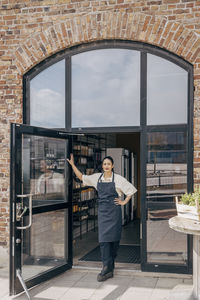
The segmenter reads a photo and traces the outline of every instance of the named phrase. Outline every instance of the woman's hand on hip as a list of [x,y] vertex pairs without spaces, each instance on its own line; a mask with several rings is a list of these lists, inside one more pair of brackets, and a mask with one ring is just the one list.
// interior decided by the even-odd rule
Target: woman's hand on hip
[[116,205],[121,205],[122,206],[126,204],[125,201],[122,200],[118,198],[116,198],[115,197],[114,202]]

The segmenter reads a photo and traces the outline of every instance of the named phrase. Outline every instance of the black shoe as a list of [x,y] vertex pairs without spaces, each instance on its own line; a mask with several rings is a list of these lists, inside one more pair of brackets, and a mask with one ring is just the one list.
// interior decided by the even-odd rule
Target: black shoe
[[113,277],[113,269],[108,267],[109,266],[104,266],[102,270],[98,275],[97,277],[97,281],[99,281],[99,282],[107,280],[109,278]]

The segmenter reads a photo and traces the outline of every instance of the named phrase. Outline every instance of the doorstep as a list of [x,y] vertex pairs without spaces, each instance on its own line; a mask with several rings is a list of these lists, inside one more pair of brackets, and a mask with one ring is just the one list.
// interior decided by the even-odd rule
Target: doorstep
[[[133,264],[127,263],[129,264],[123,263],[115,263],[115,273],[116,275],[125,276],[130,276],[151,277],[169,278],[188,279],[192,279],[194,275],[190,274],[168,273],[158,272],[145,272],[141,271],[140,266],[140,264]],[[73,265],[71,269],[82,270],[87,270],[91,272],[95,272],[101,270],[101,262],[90,262],[86,264],[86,262],[83,263],[79,261],[78,263]]]

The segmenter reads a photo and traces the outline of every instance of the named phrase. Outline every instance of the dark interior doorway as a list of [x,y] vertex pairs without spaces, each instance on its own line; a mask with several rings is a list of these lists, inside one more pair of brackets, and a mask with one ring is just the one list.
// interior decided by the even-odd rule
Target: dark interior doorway
[[[82,136],[75,136],[73,140],[73,151],[76,163],[79,168],[85,174],[91,174],[95,172],[101,172],[101,160],[106,155],[111,155],[114,159],[114,166],[115,172],[125,177],[134,184],[138,191],[132,198],[130,202],[124,207],[122,212],[123,220],[122,236],[120,244],[120,250],[116,262],[118,267],[135,268],[140,268],[140,221],[139,180],[140,176],[139,172],[140,168],[140,133],[110,133],[108,134],[90,134]],[[97,204],[96,193],[90,188],[82,187],[80,182],[74,176],[73,181],[73,210],[73,266],[98,267],[101,265],[100,254],[98,247]]]

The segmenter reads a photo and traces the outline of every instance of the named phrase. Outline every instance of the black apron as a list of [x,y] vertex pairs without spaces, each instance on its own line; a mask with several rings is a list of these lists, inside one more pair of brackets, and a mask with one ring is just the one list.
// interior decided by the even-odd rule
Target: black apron
[[113,175],[112,182],[102,182],[101,178],[103,174],[99,177],[97,184],[98,200],[98,238],[100,243],[103,242],[110,242],[119,241],[121,237],[122,221],[122,216],[121,205],[117,205],[114,203],[114,199],[119,197],[117,192],[116,192],[114,180],[114,172]]

